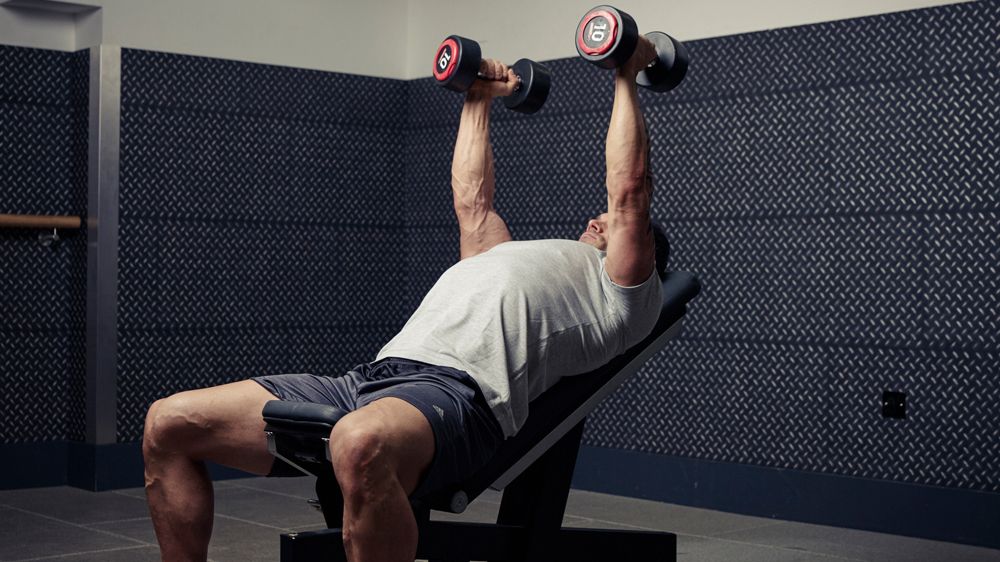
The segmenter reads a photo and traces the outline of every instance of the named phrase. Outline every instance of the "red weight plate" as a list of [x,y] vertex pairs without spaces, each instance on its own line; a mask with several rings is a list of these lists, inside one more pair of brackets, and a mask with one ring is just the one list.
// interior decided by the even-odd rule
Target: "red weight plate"
[[577,45],[581,52],[591,56],[597,56],[605,54],[614,44],[617,36],[619,25],[618,18],[608,10],[596,9],[584,16],[577,33]]
[[457,66],[460,53],[458,44],[453,38],[447,38],[441,45],[437,51],[434,62],[434,70],[433,75],[437,81],[444,81],[448,79],[454,71]]

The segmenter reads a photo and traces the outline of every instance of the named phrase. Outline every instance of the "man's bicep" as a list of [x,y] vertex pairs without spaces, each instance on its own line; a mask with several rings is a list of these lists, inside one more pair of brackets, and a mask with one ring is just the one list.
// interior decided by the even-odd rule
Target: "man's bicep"
[[611,280],[618,285],[628,287],[639,285],[648,279],[655,269],[655,244],[651,228],[648,213],[638,213],[634,215],[620,213],[611,217],[611,230],[608,243],[605,267]]
[[460,240],[460,259],[465,259],[482,253],[501,243],[506,242],[512,239],[508,228],[504,221],[496,212],[491,210],[484,216],[480,218],[472,218],[459,216]]

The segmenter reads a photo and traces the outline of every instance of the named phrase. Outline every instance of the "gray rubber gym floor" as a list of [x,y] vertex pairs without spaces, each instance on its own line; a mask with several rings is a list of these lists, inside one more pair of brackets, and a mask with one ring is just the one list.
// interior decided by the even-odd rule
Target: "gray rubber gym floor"
[[[667,530],[678,534],[678,559],[684,561],[820,561],[843,560],[887,561],[1000,561],[1000,551],[941,542],[738,515],[574,490],[570,497],[565,524],[569,526]],[[0,491],[0,560],[119,561],[151,561],[159,558],[142,488],[95,493],[69,487]],[[311,478],[267,479],[260,478],[216,482],[216,517],[210,559],[219,562],[277,561],[279,532],[322,528],[321,515],[305,503],[313,495]],[[490,493],[478,499],[460,519],[472,521],[491,521],[499,506],[499,494]]]

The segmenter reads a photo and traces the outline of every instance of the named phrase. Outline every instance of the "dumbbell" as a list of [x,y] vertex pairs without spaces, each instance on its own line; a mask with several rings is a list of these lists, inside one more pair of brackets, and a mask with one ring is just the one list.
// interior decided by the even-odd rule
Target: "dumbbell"
[[[479,44],[475,41],[452,34],[444,40],[439,47],[435,56],[433,75],[439,85],[456,92],[463,92],[468,90],[476,79],[485,79],[479,72],[481,60],[481,50]],[[528,59],[519,59],[511,68],[518,79],[518,84],[513,94],[501,98],[508,109],[524,113],[533,113],[539,110],[544,103],[549,93],[551,81],[551,72],[544,66]]]
[[[576,31],[576,48],[581,57],[598,66],[609,69],[622,65],[629,59],[635,50],[639,40],[638,28],[634,19],[626,13],[607,5],[601,5],[590,10],[582,18]],[[679,85],[685,76],[689,60],[687,51],[682,43],[662,32],[652,32],[645,35],[655,46],[657,55],[644,70],[637,75],[636,82],[639,86],[658,92],[666,92]]]

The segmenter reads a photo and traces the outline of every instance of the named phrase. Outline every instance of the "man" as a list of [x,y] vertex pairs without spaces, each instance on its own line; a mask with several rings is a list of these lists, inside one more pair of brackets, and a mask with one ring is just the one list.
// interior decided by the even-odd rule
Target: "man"
[[652,189],[648,166],[648,139],[638,103],[635,76],[655,54],[644,38],[630,61],[616,71],[614,105],[606,142],[608,211],[589,222],[578,241],[559,240],[515,242],[493,206],[494,182],[492,149],[489,139],[489,114],[492,98],[512,94],[517,79],[505,65],[487,59],[480,70],[485,75],[466,94],[452,166],[454,205],[460,228],[460,262],[445,272],[398,335],[381,350],[374,363],[362,365],[340,378],[282,374],[177,394],[154,403],[148,412],[143,445],[147,498],[164,561],[206,560],[213,520],[213,490],[204,462],[211,461],[260,475],[280,475],[289,469],[267,452],[261,411],[266,401],[277,399],[328,403],[350,411],[330,433],[330,457],[344,497],[344,543],[350,560],[368,562],[414,560],[418,529],[408,500],[461,479],[486,463],[503,440],[516,432],[528,416],[528,403],[562,377],[592,370],[646,337],[657,319],[665,255],[658,256],[649,214]]

